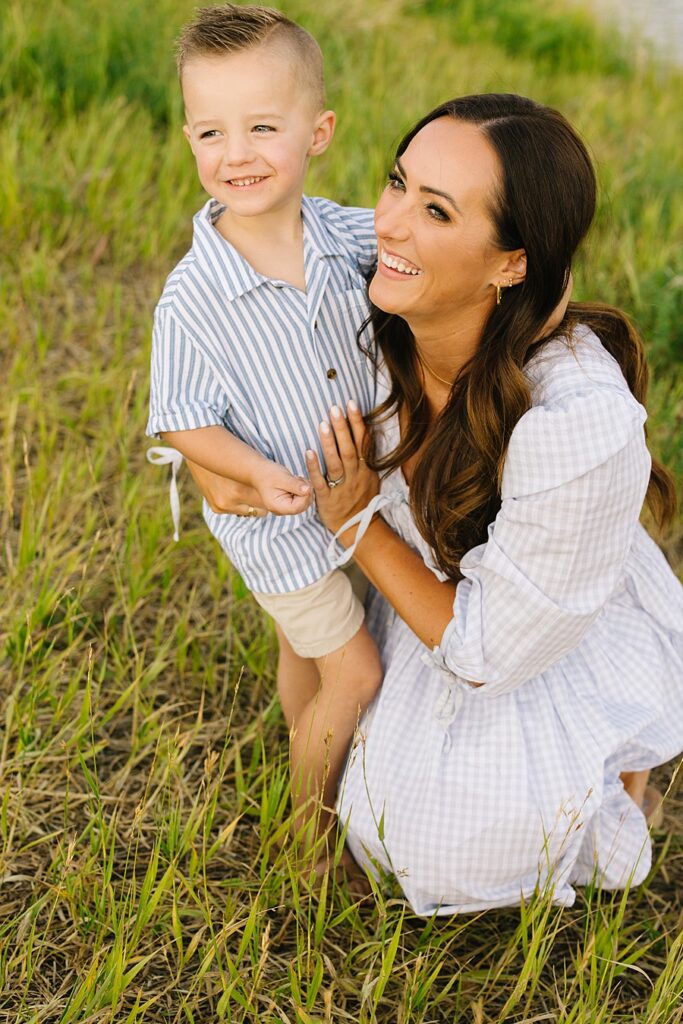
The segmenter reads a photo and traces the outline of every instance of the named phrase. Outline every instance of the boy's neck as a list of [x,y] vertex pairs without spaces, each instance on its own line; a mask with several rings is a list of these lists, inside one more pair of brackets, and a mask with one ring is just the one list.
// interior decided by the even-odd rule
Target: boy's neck
[[305,292],[305,286],[303,251],[303,226],[300,202],[297,206],[291,205],[283,209],[249,217],[235,215],[227,208],[217,221],[215,227],[224,238],[262,275],[285,281]]
[[257,242],[261,239],[268,239],[273,244],[293,244],[302,237],[301,201],[296,204],[290,204],[285,208],[251,216],[237,215],[226,208],[216,223],[219,232],[230,242],[238,238]]

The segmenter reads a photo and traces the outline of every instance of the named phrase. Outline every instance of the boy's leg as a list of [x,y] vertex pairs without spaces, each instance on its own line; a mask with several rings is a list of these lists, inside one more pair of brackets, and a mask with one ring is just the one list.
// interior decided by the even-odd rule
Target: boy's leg
[[279,625],[275,623],[279,644],[279,652],[277,674],[277,688],[285,720],[290,729],[308,703],[313,700],[319,688],[320,676],[314,660],[300,656],[293,649]]
[[309,699],[294,720],[291,736],[292,797],[296,814],[297,831],[304,825],[311,824],[306,830],[307,845],[328,829],[331,823],[339,775],[360,715],[372,701],[381,683],[382,671],[379,653],[367,628],[364,624],[349,642],[331,653],[315,660],[320,676],[320,683],[315,694]]

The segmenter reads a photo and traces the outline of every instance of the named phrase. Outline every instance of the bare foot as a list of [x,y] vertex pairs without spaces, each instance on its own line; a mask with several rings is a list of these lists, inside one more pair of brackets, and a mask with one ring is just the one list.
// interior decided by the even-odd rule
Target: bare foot
[[322,857],[315,866],[316,879],[321,881],[325,874],[333,871],[336,882],[346,882],[349,893],[355,898],[361,899],[371,894],[372,889],[366,874],[356,862],[348,848],[345,846],[338,863],[335,868],[334,857]]
[[648,785],[645,789],[641,806],[649,827],[656,829],[662,828],[664,818],[663,807],[663,795],[653,786]]

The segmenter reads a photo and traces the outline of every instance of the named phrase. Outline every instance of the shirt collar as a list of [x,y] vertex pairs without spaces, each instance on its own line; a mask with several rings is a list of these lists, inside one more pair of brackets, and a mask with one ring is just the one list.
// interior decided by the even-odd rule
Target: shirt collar
[[[215,228],[215,223],[224,211],[226,206],[211,198],[194,216],[193,251],[198,263],[222,288],[228,299],[232,301],[271,280],[257,272],[248,262]],[[302,214],[304,225],[304,247],[309,247],[318,256],[345,256],[343,240],[333,231],[329,230],[314,202],[304,195],[302,202]]]

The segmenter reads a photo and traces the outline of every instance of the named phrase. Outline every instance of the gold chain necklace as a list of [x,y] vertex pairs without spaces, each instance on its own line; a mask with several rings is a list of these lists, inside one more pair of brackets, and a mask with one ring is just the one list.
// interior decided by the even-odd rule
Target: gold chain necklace
[[426,361],[422,355],[418,352],[418,359],[421,365],[428,370],[429,373],[436,379],[441,382],[445,384],[450,388],[453,386],[453,382],[446,379],[438,375]]

